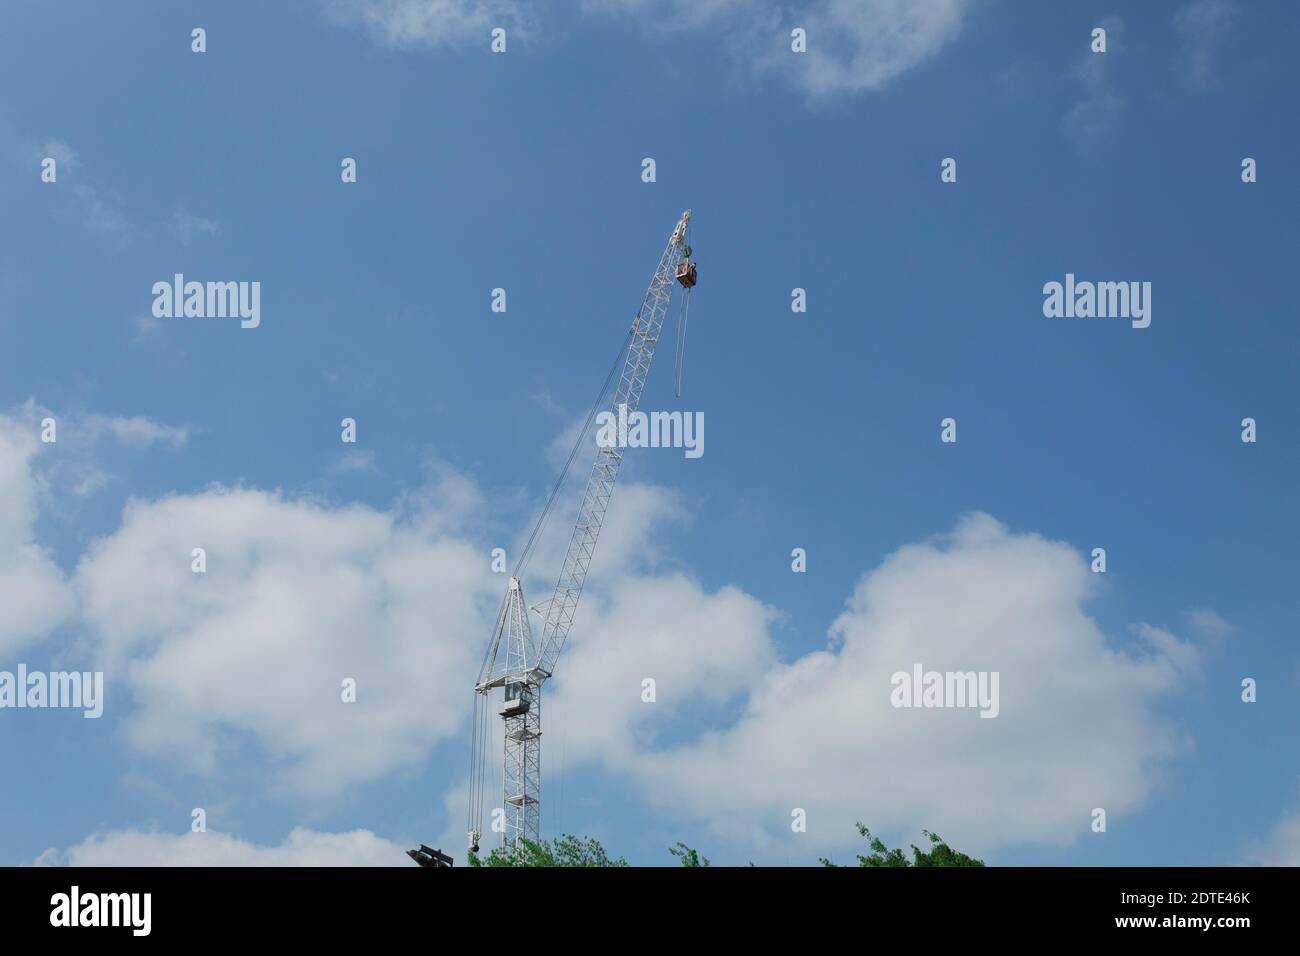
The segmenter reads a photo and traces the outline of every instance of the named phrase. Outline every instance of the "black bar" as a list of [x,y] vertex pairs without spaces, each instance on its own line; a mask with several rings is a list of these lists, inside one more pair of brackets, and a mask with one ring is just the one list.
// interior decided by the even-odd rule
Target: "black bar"
[[[1297,871],[1284,868],[697,868],[656,868],[531,870],[408,865],[395,869],[0,868],[0,923],[7,942],[37,936],[56,942],[74,932],[81,942],[132,938],[136,931],[125,917],[121,927],[53,926],[62,893],[70,905],[73,885],[83,906],[88,895],[111,894],[149,894],[149,939],[212,943],[284,939],[293,942],[407,941],[423,948],[446,932],[509,944],[503,896],[526,886],[531,916],[518,915],[520,932],[557,934],[557,945],[597,929],[643,936],[696,927],[708,936],[724,932],[734,942],[788,929],[811,941],[828,933],[858,935],[865,944],[895,938],[927,949],[950,942],[1064,940],[1131,937],[1148,943],[1202,939],[1229,945],[1254,933],[1286,933],[1291,922]],[[127,911],[117,896],[112,905],[135,916],[141,929],[143,909]]]

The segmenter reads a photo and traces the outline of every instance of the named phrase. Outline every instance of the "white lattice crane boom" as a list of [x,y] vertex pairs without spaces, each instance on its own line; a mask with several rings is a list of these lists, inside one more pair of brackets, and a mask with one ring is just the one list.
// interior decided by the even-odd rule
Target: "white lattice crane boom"
[[519,578],[567,473],[612,382],[614,372],[622,368],[610,403],[614,414],[635,412],[640,404],[676,281],[684,290],[678,329],[678,387],[690,290],[695,285],[697,272],[687,240],[692,212],[686,210],[676,224],[622,348],[561,475],[512,574],[475,689],[476,710],[471,766],[470,849],[478,851],[484,797],[488,696],[497,688],[503,688],[504,750],[503,787],[504,843],[522,837],[537,842],[540,838],[542,684],[550,678],[569,634],[626,450],[600,444],[583,494],[566,554],[551,600],[537,609],[545,615],[540,641],[534,639]]

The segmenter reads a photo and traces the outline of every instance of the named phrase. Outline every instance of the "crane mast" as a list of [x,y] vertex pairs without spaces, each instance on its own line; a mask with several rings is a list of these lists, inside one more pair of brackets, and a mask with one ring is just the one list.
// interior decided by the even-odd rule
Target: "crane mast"
[[[625,448],[599,446],[582,496],[577,518],[551,599],[545,605],[540,641],[533,636],[519,574],[563,480],[562,475],[510,580],[475,688],[476,713],[471,775],[470,850],[478,851],[485,775],[488,694],[503,687],[504,753],[503,782],[504,844],[522,837],[535,842],[540,840],[542,686],[552,675],[571,628],[624,456]],[[684,287],[683,309],[679,323],[679,363],[684,342],[685,306],[697,275],[687,237],[692,212],[685,210],[672,232],[620,354],[621,370],[611,403],[614,415],[638,409],[667,314],[675,280]],[[585,426],[579,444],[588,432]]]

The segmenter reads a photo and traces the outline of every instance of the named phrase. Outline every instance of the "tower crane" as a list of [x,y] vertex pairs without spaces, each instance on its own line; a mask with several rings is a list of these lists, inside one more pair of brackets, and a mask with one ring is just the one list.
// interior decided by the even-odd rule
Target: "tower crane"
[[468,831],[470,851],[478,853],[485,791],[490,701],[501,688],[499,716],[504,720],[503,803],[504,818],[503,845],[521,838],[540,841],[541,793],[542,688],[552,675],[571,628],[626,449],[598,446],[560,573],[550,600],[532,610],[543,616],[540,639],[534,637],[520,579],[567,475],[597,414],[614,386],[611,403],[615,416],[623,406],[628,414],[638,409],[668,310],[675,282],[683,288],[677,328],[676,389],[680,392],[690,294],[698,275],[688,238],[692,211],[686,210],[675,225],[644,298],[565,465],[510,576],[502,603],[475,687],[475,712],[472,748]]

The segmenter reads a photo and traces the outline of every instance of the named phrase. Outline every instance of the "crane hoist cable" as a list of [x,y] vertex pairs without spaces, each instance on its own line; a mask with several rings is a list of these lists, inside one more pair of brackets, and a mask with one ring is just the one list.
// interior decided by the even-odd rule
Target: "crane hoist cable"
[[[680,305],[676,331],[675,367],[674,380],[676,397],[680,399],[682,392],[689,306],[694,281],[691,277],[689,285],[681,275],[677,277],[683,286],[683,293]],[[689,242],[690,228],[689,223],[682,236],[684,257],[683,264],[686,269],[692,269],[691,259],[692,248]]]
[[687,288],[683,293],[677,325],[675,373],[675,396],[681,398],[682,390],[684,366],[684,358],[686,347],[688,313],[691,294],[691,290]]
[[620,346],[600,391],[588,413],[564,465],[513,569],[512,576],[518,578],[526,566],[567,477],[597,414],[602,408],[616,374],[621,364],[629,341],[633,333],[631,328]]
[[[475,822],[482,819],[483,806],[487,771],[487,747],[489,731],[489,712],[486,699],[475,691],[474,702],[470,768],[470,803],[467,823],[470,829],[474,828]],[[508,596],[498,616],[498,628],[507,611]]]

